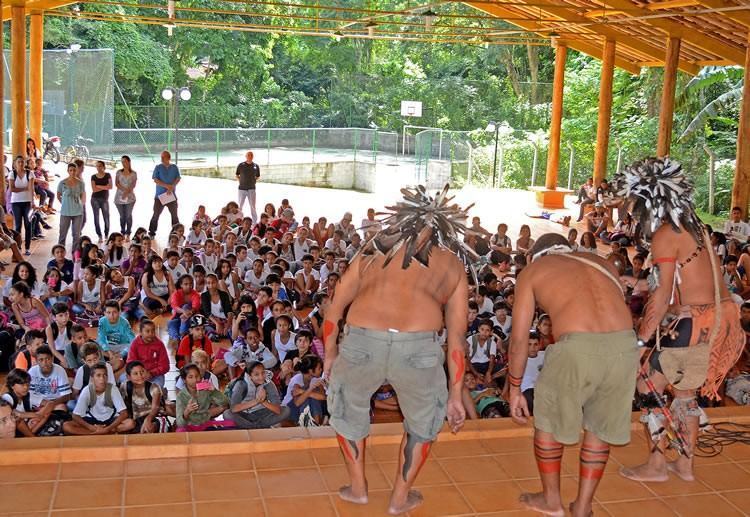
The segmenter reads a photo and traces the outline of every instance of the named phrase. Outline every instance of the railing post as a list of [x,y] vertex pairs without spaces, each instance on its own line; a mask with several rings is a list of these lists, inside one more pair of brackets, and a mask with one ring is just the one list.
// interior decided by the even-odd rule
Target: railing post
[[567,146],[570,152],[569,163],[568,182],[567,186],[568,190],[571,190],[572,184],[572,180],[574,164],[574,148],[572,144],[568,141]]

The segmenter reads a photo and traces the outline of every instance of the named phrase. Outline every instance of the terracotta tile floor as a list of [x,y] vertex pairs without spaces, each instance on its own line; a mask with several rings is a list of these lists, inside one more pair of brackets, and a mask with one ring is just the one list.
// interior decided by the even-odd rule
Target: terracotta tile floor
[[[336,489],[348,479],[337,449],[320,449],[203,457],[7,467],[0,469],[0,515],[134,516],[184,516],[291,515],[304,509],[309,516],[371,516],[384,515],[396,466],[397,445],[380,445],[368,448],[368,475],[371,491],[370,504],[362,507],[339,501]],[[410,514],[414,516],[466,515],[531,515],[517,501],[523,491],[538,491],[541,486],[533,465],[531,438],[500,438],[440,443],[427,462],[417,483],[425,498],[425,504]],[[648,486],[623,479],[617,473],[622,458],[642,458],[645,453],[644,439],[634,434],[631,445],[616,450],[598,491],[594,510],[597,515],[658,517],[671,515],[708,517],[750,515],[750,468],[746,445],[733,445],[709,462],[702,459],[696,469],[696,481],[689,483],[672,478],[666,483]],[[577,448],[566,450],[566,465],[561,484],[564,501],[574,500],[578,484],[573,466]]]

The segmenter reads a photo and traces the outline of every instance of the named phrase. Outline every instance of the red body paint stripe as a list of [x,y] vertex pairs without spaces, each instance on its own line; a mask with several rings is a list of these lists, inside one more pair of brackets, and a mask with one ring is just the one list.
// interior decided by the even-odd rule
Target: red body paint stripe
[[582,478],[596,480],[602,478],[604,472],[604,468],[600,469],[593,469],[585,467],[581,467],[579,471],[579,477]]
[[431,444],[431,442],[423,442],[421,448],[421,458],[418,470],[420,470],[426,461],[428,456]]
[[329,320],[325,320],[323,326],[323,339],[324,345],[328,338],[331,334],[332,335],[336,328],[336,326],[333,322]]
[[346,440],[342,435],[336,434],[337,440],[339,442],[341,449],[348,460],[355,462],[350,450],[349,451],[349,446]]
[[544,474],[559,473],[561,469],[561,460],[559,459],[555,461],[537,461],[537,464],[539,472]]
[[458,350],[454,350],[451,355],[453,361],[456,366],[456,370],[454,382],[453,384],[456,384],[460,382],[465,371],[465,363],[464,356],[462,352]]

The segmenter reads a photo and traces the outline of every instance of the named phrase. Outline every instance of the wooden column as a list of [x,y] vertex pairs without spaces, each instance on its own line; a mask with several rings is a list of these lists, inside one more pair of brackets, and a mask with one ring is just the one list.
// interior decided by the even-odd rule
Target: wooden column
[[547,162],[545,187],[549,190],[555,190],[557,185],[560,149],[561,126],[563,106],[564,76],[567,51],[567,46],[563,43],[558,42],[555,53],[555,64],[553,85],[550,130],[550,135]]
[[743,216],[747,217],[748,202],[750,198],[750,32],[748,35],[748,46],[746,50],[745,59],[743,95],[739,120],[739,125],[736,156],[736,166],[732,191],[732,207],[737,206],[743,208]]
[[597,136],[594,160],[594,185],[598,186],[602,179],[606,179],[607,167],[608,149],[610,136],[611,116],[613,94],[612,89],[616,43],[614,40],[607,40],[604,45],[599,94]]
[[43,103],[43,15],[41,11],[33,11],[30,17],[29,88],[29,134],[34,140],[38,149],[43,149],[42,137]]
[[25,8],[21,6],[11,6],[11,100],[12,122],[12,152],[13,156],[24,154],[26,134],[26,45]]
[[678,37],[670,37],[668,41],[665,60],[662,97],[661,100],[657,148],[657,157],[669,156],[673,125],[674,102],[675,98],[676,80],[681,41]]

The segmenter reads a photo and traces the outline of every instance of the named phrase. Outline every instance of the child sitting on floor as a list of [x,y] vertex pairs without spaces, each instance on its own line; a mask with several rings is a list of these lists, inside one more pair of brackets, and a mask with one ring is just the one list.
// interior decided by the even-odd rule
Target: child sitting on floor
[[87,388],[81,392],[72,415],[72,421],[63,423],[63,432],[67,435],[88,435],[113,434],[134,428],[132,422],[125,423],[128,418],[128,413],[120,392],[114,384],[108,382],[108,372],[105,364],[100,362],[91,367],[91,380]]
[[[218,378],[210,369],[210,359],[208,355],[204,350],[197,349],[192,352],[190,357],[191,363],[199,367],[201,376],[201,380],[209,381],[214,388],[218,390],[219,388],[219,382]],[[178,376],[175,385],[175,390],[178,392],[185,388],[184,380]]]
[[133,341],[130,347],[127,359],[127,363],[137,361],[143,364],[146,369],[146,380],[161,387],[164,387],[165,375],[170,370],[169,358],[164,344],[156,335],[156,327],[153,321],[145,318],[141,320],[139,328],[140,334]]
[[246,366],[252,362],[261,362],[266,369],[270,369],[274,367],[278,364],[278,360],[268,348],[264,344],[260,342],[260,335],[257,328],[249,328],[244,337],[238,337],[233,343],[229,351],[224,355],[224,359],[230,370],[230,375],[232,379],[236,378],[239,373],[237,370],[244,370]]
[[296,375],[290,380],[283,403],[290,409],[290,420],[297,425],[302,413],[308,408],[314,423],[321,426],[326,410],[326,402],[327,398],[324,389],[324,385],[321,377],[323,365],[322,361],[318,356],[309,355],[295,366]]
[[186,387],[178,393],[176,402],[177,432],[199,431],[219,429],[235,426],[234,422],[229,420],[216,420],[229,406],[228,402],[223,393],[213,387],[210,381],[202,380],[201,371],[197,365],[191,363],[184,366],[180,371],[180,376]]
[[188,334],[182,337],[176,353],[176,364],[179,369],[189,361],[192,353],[197,350],[204,350],[209,357],[213,357],[213,350],[212,343],[209,338],[205,336],[205,317],[200,314],[191,316],[189,325]]
[[281,399],[275,385],[268,377],[262,362],[252,361],[247,364],[244,373],[234,381],[230,391],[230,409],[224,412],[224,418],[232,421],[241,429],[258,429],[275,427],[289,417],[289,408],[280,404]]
[[7,392],[3,394],[1,398],[9,403],[16,416],[16,436],[20,435],[30,437],[34,436],[44,422],[38,421],[35,428],[29,428],[27,422],[36,416],[31,405],[30,397],[29,393],[31,378],[28,372],[22,369],[14,368],[7,374],[6,383]]
[[128,355],[130,346],[135,337],[130,324],[121,314],[120,305],[116,300],[107,300],[104,305],[105,316],[99,319],[97,335],[97,340],[105,355],[115,372],[117,372],[124,367],[124,360]]
[[169,427],[166,418],[160,415],[162,408],[162,388],[148,380],[148,371],[140,361],[131,361],[126,366],[127,381],[120,386],[120,391],[130,418],[125,423],[132,423],[127,426],[131,432],[144,434],[151,433],[166,432]]
[[[77,399],[81,391],[89,384],[91,376],[92,368],[97,364],[103,361],[103,354],[98,344],[93,341],[87,341],[80,349],[80,357],[84,363],[76,371],[73,382],[72,389],[73,394],[72,399]],[[107,371],[107,382],[111,384],[115,384],[115,378],[113,369],[109,363],[105,363]]]

